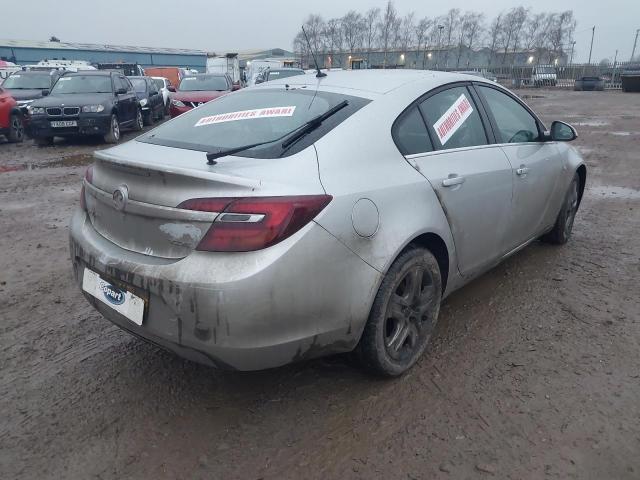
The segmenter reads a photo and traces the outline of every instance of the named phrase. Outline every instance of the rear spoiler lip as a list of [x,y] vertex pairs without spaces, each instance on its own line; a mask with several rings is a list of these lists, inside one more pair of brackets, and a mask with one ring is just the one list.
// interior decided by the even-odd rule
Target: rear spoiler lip
[[[228,175],[204,170],[157,164],[136,160],[104,151],[95,151],[94,156],[97,160],[124,166],[138,168],[160,172],[209,180],[221,183],[255,189],[260,187],[262,182],[258,180],[248,179],[244,177]],[[207,165],[203,157],[203,166]]]

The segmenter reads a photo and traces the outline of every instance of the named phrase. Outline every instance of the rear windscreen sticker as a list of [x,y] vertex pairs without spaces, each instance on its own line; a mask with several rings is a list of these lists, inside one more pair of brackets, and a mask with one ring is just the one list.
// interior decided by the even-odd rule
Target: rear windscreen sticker
[[292,117],[297,106],[285,106],[283,107],[275,107],[249,110],[233,112],[204,117],[200,119],[196,122],[195,127],[241,120],[280,117]]
[[470,116],[473,111],[471,104],[463,93],[454,103],[440,118],[433,126],[434,129],[443,147],[447,142],[466,120]]

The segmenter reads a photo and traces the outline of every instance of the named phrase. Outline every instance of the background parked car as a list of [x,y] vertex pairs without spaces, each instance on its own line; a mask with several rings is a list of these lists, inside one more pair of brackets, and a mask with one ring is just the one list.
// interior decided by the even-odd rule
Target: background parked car
[[0,88],[0,135],[4,135],[9,142],[16,143],[22,142],[24,138],[24,132],[23,115],[15,100],[8,91],[1,87]]
[[234,88],[230,77],[225,74],[200,74],[185,76],[178,87],[171,95],[170,115],[173,118],[202,104],[212,100],[232,91]]
[[583,76],[576,80],[574,86],[574,91],[604,91],[604,79],[600,77],[594,76]]
[[29,107],[30,117],[30,133],[39,145],[51,144],[55,136],[66,137],[84,135],[102,135],[107,143],[118,143],[121,128],[132,128],[139,131],[143,129],[143,118],[138,98],[130,81],[119,72],[105,71],[67,72],[56,82],[49,96],[33,102]]
[[557,82],[557,72],[555,67],[550,65],[539,65],[534,67],[532,72],[531,79],[531,84],[536,87],[547,86],[556,86]]
[[143,120],[146,125],[152,125],[157,120],[163,120],[165,109],[163,99],[159,92],[156,84],[151,77],[143,76],[132,76],[127,78],[132,83],[140,104],[143,115]]
[[305,70],[298,68],[273,68],[275,69],[268,68],[261,73],[256,80],[256,84],[262,83],[277,79],[300,75],[305,75]]
[[177,67],[153,67],[144,69],[145,75],[153,77],[160,77],[167,78],[172,86],[177,86],[186,73],[185,69]]
[[165,114],[169,114],[170,98],[170,89],[169,89],[172,85],[170,80],[164,77],[151,77],[156,85],[163,99],[163,103],[165,107]]
[[23,110],[23,114],[26,114],[26,107],[35,100],[47,95],[57,80],[64,72],[57,70],[27,70],[17,72],[11,75],[2,83],[2,87],[8,91],[17,102],[18,106]]

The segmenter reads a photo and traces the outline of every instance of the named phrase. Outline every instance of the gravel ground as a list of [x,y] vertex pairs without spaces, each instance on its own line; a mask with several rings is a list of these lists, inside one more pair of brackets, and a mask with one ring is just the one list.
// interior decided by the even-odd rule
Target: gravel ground
[[5,479],[123,479],[394,478],[419,479],[446,478],[640,478],[640,189],[640,95],[606,92],[535,91],[529,102],[545,120],[564,119],[576,125],[581,137],[575,142],[589,164],[588,185],[571,242],[562,248],[536,243],[451,296],[443,306],[433,345],[417,366],[401,379],[385,381],[368,377],[343,355],[256,373],[224,373],[185,361],[124,333],[97,314],[80,295],[71,279],[66,226],[78,199],[80,180],[97,142],[63,143],[48,148],[0,144],[0,471]]

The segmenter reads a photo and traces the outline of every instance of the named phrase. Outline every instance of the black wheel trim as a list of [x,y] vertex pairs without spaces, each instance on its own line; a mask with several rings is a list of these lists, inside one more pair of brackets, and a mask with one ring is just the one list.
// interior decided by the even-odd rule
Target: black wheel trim
[[429,335],[434,325],[434,312],[437,308],[437,298],[434,281],[430,274],[423,265],[414,265],[403,274],[394,287],[392,295],[387,305],[386,316],[383,327],[383,337],[385,349],[390,358],[396,361],[403,362],[409,359],[414,355],[415,349],[421,347],[421,339]]

